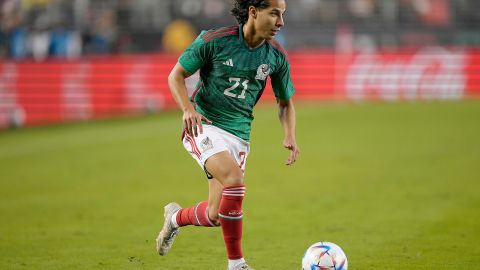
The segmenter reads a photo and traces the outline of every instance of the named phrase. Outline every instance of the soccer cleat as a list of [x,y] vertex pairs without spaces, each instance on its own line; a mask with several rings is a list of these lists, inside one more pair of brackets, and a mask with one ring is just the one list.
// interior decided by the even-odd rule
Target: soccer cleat
[[156,244],[157,252],[162,256],[166,255],[172,246],[175,239],[179,232],[179,228],[175,228],[172,223],[172,217],[174,213],[181,209],[180,205],[174,202],[173,202],[166,205],[164,209],[164,223],[163,227],[158,236],[156,240]]
[[255,270],[249,266],[245,263],[243,263],[241,264],[236,266],[231,269],[227,269],[230,270]]

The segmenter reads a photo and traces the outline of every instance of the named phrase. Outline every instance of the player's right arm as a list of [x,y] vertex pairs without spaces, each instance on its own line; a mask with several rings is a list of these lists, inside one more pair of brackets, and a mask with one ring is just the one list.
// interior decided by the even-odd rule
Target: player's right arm
[[173,97],[177,104],[183,112],[183,127],[186,133],[192,136],[198,136],[199,132],[203,134],[202,120],[208,123],[212,122],[206,118],[195,110],[189,99],[185,81],[191,74],[183,68],[181,64],[177,62],[177,63],[172,70],[168,78],[169,87]]
[[203,133],[202,120],[210,124],[212,122],[207,119],[196,111],[189,99],[187,89],[185,83],[185,79],[193,74],[198,70],[206,63],[210,61],[210,56],[212,51],[210,46],[202,39],[202,35],[206,32],[203,31],[187,49],[183,52],[174,68],[172,70],[168,79],[169,88],[177,104],[183,112],[183,125],[186,133],[192,136],[197,136],[198,132]]

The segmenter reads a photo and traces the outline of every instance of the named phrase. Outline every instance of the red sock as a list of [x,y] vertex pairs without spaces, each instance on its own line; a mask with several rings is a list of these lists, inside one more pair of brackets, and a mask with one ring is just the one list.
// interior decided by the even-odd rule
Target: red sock
[[242,237],[242,219],[243,215],[242,208],[242,203],[245,191],[245,187],[243,186],[238,186],[224,187],[219,212],[220,222],[222,229],[227,252],[228,259],[233,260],[243,258],[241,243]]
[[178,213],[177,212],[176,221],[180,227],[190,225],[209,227],[215,226],[208,216],[208,202],[204,201],[194,206],[187,208],[180,209]]

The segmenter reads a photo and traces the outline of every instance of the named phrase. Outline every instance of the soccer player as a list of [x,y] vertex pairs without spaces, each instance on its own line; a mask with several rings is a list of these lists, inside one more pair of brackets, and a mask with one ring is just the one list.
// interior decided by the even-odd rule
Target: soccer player
[[[221,226],[228,258],[228,270],[245,270],[252,269],[245,261],[241,248],[242,232],[242,202],[245,194],[244,175],[246,160],[250,150],[249,142],[253,108],[262,94],[269,75],[279,109],[279,118],[285,134],[283,144],[290,152],[286,165],[293,165],[299,154],[295,133],[295,109],[291,98],[294,92],[290,76],[290,68],[284,49],[275,41],[274,36],[284,25],[283,15],[286,9],[285,0],[236,0],[231,12],[238,21],[238,25],[205,31],[186,49],[171,72],[168,79],[170,90],[176,102],[183,112],[183,145],[205,172],[208,178],[209,192],[208,201],[203,201],[189,208],[182,208],[174,202],[165,206],[164,225],[157,238],[157,250],[160,255],[166,255],[181,227],[191,225],[208,227]],[[185,84],[185,79],[200,69],[200,79],[190,101]]]

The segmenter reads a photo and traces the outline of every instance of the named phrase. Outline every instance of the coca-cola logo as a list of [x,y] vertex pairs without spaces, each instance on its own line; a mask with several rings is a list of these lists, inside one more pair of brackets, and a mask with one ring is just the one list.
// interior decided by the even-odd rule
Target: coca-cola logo
[[358,55],[348,69],[345,84],[346,93],[348,97],[355,100],[359,100],[371,98],[376,98],[384,100],[445,99],[459,99],[464,96],[466,81],[465,67],[466,63],[466,54],[463,52],[453,52],[444,48],[436,47],[429,47],[421,50],[414,54],[408,54],[404,56],[397,57],[378,54],[364,54]]

